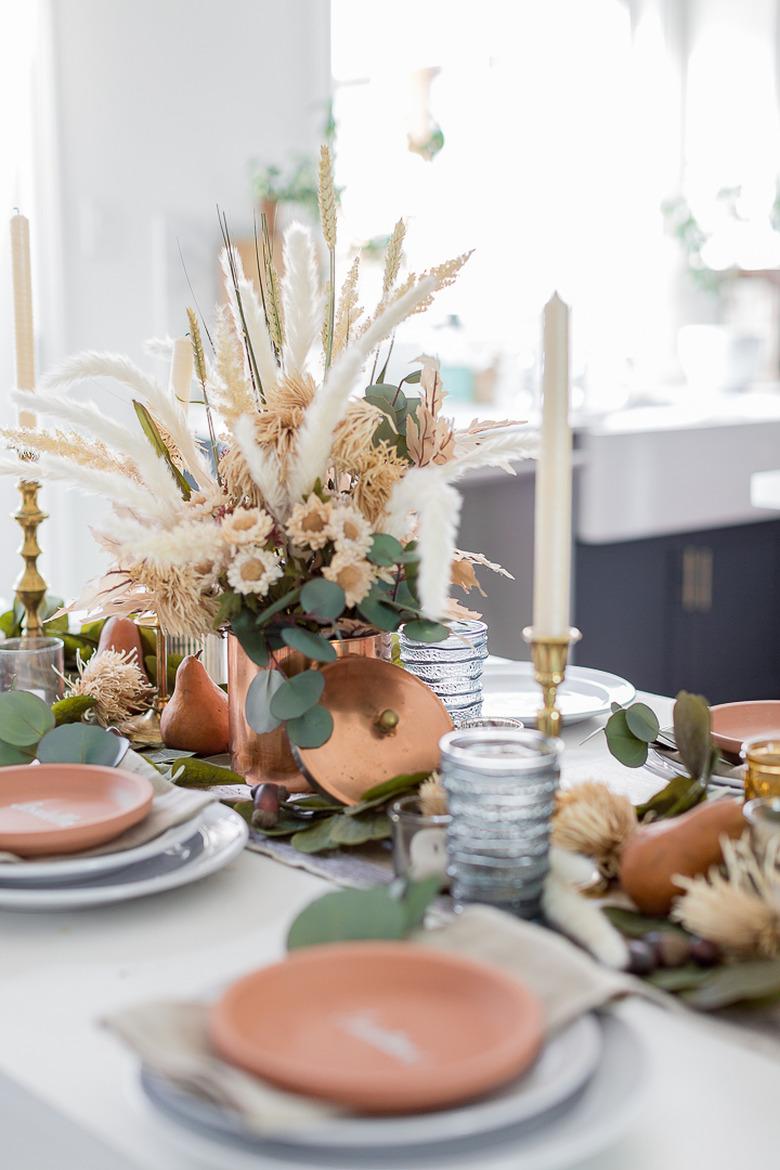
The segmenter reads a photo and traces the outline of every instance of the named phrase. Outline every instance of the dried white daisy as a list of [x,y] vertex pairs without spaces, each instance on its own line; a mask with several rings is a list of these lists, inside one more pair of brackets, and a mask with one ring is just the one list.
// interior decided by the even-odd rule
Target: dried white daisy
[[356,558],[363,558],[371,546],[373,536],[371,526],[359,510],[352,505],[344,504],[332,508],[329,533],[335,545],[337,553],[346,553]]
[[323,575],[326,579],[336,582],[343,590],[346,597],[346,604],[348,608],[358,604],[366,597],[375,578],[374,566],[364,559],[355,557],[349,552],[336,554],[330,564],[322,569]]
[[221,528],[222,536],[226,543],[233,547],[240,547],[248,544],[263,545],[269,537],[273,527],[273,520],[264,510],[257,508],[238,508],[223,520]]
[[552,842],[558,847],[593,857],[603,877],[609,881],[617,875],[622,848],[637,826],[637,818],[633,805],[627,796],[613,792],[606,784],[595,781],[586,781],[558,794],[556,811],[552,825]]
[[256,547],[249,547],[238,553],[227,570],[228,581],[235,591],[241,594],[254,594],[265,597],[273,582],[282,576],[283,570],[275,553]]
[[95,699],[94,713],[98,723],[104,726],[113,726],[122,731],[132,718],[149,707],[153,690],[133,651],[104,650],[94,655],[85,663],[77,655],[77,677],[68,682],[68,696],[84,695]]
[[776,837],[770,842],[762,862],[756,858],[747,832],[738,841],[722,837],[723,867],[713,866],[707,875],[699,875],[693,878],[676,875],[673,881],[686,892],[674,904],[671,915],[688,930],[718,944],[725,952],[742,957],[774,957],[780,954],[780,840]]
[[328,542],[331,513],[331,506],[329,502],[324,502],[313,492],[305,502],[295,505],[286,526],[288,535],[295,544],[317,550],[322,548]]

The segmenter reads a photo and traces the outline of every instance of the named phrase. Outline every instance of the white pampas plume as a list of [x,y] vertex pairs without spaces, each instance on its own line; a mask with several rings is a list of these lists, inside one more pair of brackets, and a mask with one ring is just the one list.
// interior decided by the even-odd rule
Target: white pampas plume
[[542,897],[542,907],[546,918],[556,928],[582,946],[604,965],[617,970],[627,969],[629,959],[628,948],[622,936],[612,925],[599,907],[577,891],[556,869],[554,864],[545,881]]
[[444,465],[449,480],[460,478],[467,470],[492,466],[498,467],[510,474],[514,474],[511,462],[535,457],[538,449],[538,435],[533,432],[507,429],[483,432],[476,436],[461,437],[456,435],[454,458]]
[[357,340],[342,352],[331,368],[324,383],[307,410],[298,432],[295,453],[288,475],[288,488],[291,501],[303,499],[309,492],[318,478],[323,478],[328,467],[335,428],[341,420],[349,402],[351,392],[363,366],[371,353],[430,293],[435,285],[433,278],[425,278],[407,292],[390,303]]
[[251,415],[242,415],[236,422],[233,428],[233,433],[251,476],[258,488],[270,512],[279,520],[285,519],[288,509],[288,500],[284,489],[282,475],[278,460],[272,447],[261,448],[256,442],[255,421]]
[[382,523],[383,530],[402,540],[408,533],[410,513],[415,512],[418,518],[418,551],[420,555],[418,582],[421,609],[424,615],[434,620],[441,620],[446,611],[449,592],[452,562],[454,557],[458,524],[462,501],[458,492],[444,477],[445,466],[413,468],[395,485],[390,497],[387,516]]
[[43,378],[41,384],[43,389],[65,389],[94,377],[110,377],[131,389],[136,397],[144,403],[158,422],[169,434],[184,462],[196,479],[201,488],[213,484],[213,477],[207,462],[187,423],[186,417],[180,407],[157,381],[147,376],[125,356],[108,353],[87,351],[67,359],[60,367]]
[[155,496],[153,492],[125,476],[115,473],[74,464],[69,460],[46,453],[41,456],[36,465],[42,479],[65,482],[75,489],[130,509],[146,517],[170,521],[170,507],[167,501]]
[[174,338],[167,336],[163,338],[157,337],[147,339],[143,344],[143,350],[150,357],[162,360],[169,364],[173,355],[174,345]]
[[283,352],[284,373],[289,378],[300,378],[305,376],[308,356],[318,337],[322,312],[322,298],[319,286],[315,251],[310,231],[299,223],[293,223],[284,234],[284,274],[282,282],[282,295],[285,323],[285,334]]
[[239,282],[239,288],[249,342],[255,359],[264,397],[270,400],[276,387],[279,373],[274,350],[270,337],[264,313],[253,284],[243,277]]

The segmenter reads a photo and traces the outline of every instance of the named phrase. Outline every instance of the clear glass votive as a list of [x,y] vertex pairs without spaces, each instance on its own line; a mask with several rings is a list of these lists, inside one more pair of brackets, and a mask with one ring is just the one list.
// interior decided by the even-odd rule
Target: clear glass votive
[[447,622],[451,634],[442,642],[426,643],[406,638],[403,625],[400,630],[400,653],[403,666],[432,688],[445,705],[456,727],[481,715],[482,703],[482,680],[484,661],[488,654],[486,622],[476,620]]
[[560,770],[559,761],[563,743],[532,730],[471,728],[453,731],[441,738],[441,775],[447,795],[450,818],[447,841],[451,890],[456,907],[472,902],[488,903],[527,919],[539,915],[543,886],[549,867],[549,834]]
[[61,698],[64,691],[64,644],[62,639],[54,637],[20,637],[7,639],[0,643],[0,691],[20,690],[32,692],[49,704]]
[[746,766],[744,785],[746,801],[762,798],[780,797],[780,736],[763,736],[749,739],[744,742],[740,755]]
[[393,842],[393,864],[396,877],[417,880],[437,875],[445,885],[447,878],[447,849],[446,832],[451,818],[448,814],[426,815],[421,812],[417,795],[412,794],[399,799],[390,807],[389,814],[392,826]]

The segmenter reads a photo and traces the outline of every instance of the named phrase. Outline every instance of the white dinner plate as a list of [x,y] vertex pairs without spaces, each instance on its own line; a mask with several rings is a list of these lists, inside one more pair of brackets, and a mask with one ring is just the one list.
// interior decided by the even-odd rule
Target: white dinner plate
[[[571,725],[593,718],[609,714],[613,702],[626,705],[634,699],[637,690],[627,680],[603,671],[579,666],[569,666],[564,683],[558,690],[558,700],[564,725]],[[483,677],[483,701],[482,716],[487,717],[512,717],[533,724],[541,704],[540,688],[533,675],[531,662],[495,662],[487,661]]]
[[189,839],[197,832],[202,816],[201,809],[194,816],[178,825],[172,827],[152,840],[138,846],[119,852],[91,857],[74,856],[51,861],[0,862],[0,888],[9,885],[44,885],[50,887],[64,883],[72,884],[127,867],[156,856]]
[[171,847],[166,852],[129,866],[79,882],[63,883],[50,887],[0,887],[0,908],[20,911],[69,910],[124,901],[150,895],[198,881],[225,866],[241,852],[248,838],[248,827],[243,818],[231,809],[218,802],[204,808],[194,834],[187,840]]
[[141,1075],[146,1095],[159,1109],[183,1123],[201,1128],[214,1140],[225,1140],[244,1148],[264,1148],[270,1143],[287,1148],[336,1152],[355,1150],[383,1151],[467,1139],[535,1121],[576,1094],[594,1073],[602,1052],[602,1031],[596,1017],[591,1014],[579,1019],[548,1043],[531,1069],[507,1087],[491,1095],[454,1108],[394,1117],[369,1117],[337,1115],[323,1122],[258,1137],[233,1113],[179,1087],[147,1069]]
[[[324,1125],[317,1125],[317,1143],[311,1141],[313,1130],[298,1129],[295,1142],[274,1141],[251,1135],[238,1139],[204,1121],[204,1115],[182,1107],[182,1096],[190,1103],[196,1099],[174,1090],[170,1083],[145,1072],[142,1085],[174,1145],[201,1165],[220,1170],[257,1170],[258,1166],[287,1168],[325,1166],[346,1170],[380,1164],[385,1170],[408,1168],[415,1156],[435,1164],[489,1167],[495,1161],[527,1170],[562,1170],[600,1152],[616,1141],[639,1113],[647,1077],[647,1055],[640,1035],[618,1016],[608,1014],[599,1018],[603,1046],[594,1072],[582,1089],[529,1123],[512,1118],[483,1128],[476,1122],[481,1109],[493,1107],[496,1097],[456,1110],[403,1119],[336,1118],[330,1123],[331,1141],[323,1145]],[[357,1145],[337,1136],[358,1123],[382,1133],[382,1139]],[[412,1121],[428,1126],[428,1136],[413,1145],[397,1140],[392,1133]],[[453,1133],[452,1114],[470,1113],[475,1124]],[[504,1091],[510,1096],[518,1091],[516,1086]],[[225,1117],[221,1110],[212,1108],[210,1113]]]

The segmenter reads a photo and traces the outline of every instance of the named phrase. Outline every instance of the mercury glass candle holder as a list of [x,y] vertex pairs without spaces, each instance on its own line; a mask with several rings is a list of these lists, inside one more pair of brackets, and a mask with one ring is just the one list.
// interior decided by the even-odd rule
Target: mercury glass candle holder
[[444,736],[440,742],[442,780],[447,793],[450,822],[448,829],[448,869],[455,906],[473,902],[488,903],[524,918],[535,918],[540,912],[542,891],[549,867],[549,835],[560,769],[561,742],[532,730],[459,729]]
[[485,660],[488,654],[486,623],[476,620],[448,622],[450,634],[444,641],[429,643],[419,642],[406,637],[403,626],[400,631],[400,654],[404,667],[428,685],[443,702],[456,727],[481,715],[483,697],[482,692],[482,678]]
[[0,691],[20,690],[32,692],[50,705],[62,697],[64,689],[64,643],[59,637],[26,637],[10,638],[0,643]]

